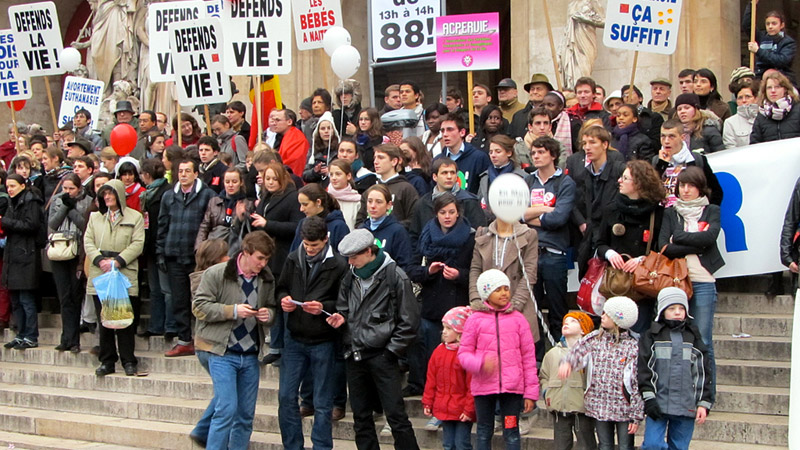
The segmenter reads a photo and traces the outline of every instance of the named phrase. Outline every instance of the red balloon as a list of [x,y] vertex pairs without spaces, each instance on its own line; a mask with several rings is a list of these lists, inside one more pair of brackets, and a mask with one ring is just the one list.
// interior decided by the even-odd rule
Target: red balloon
[[21,110],[25,107],[26,103],[26,100],[15,100],[17,101],[12,101],[6,102],[8,107],[13,109],[17,112]]
[[136,130],[129,124],[123,123],[115,126],[110,133],[110,143],[112,147],[119,156],[124,156],[131,152],[136,146],[138,138]]

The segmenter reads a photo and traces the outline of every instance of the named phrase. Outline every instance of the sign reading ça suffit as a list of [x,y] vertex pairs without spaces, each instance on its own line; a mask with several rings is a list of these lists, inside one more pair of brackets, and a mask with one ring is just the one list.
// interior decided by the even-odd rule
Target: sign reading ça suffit
[[12,6],[8,8],[9,19],[15,38],[16,49],[20,56],[21,67],[31,76],[44,76],[64,74],[65,70],[61,67],[59,59],[63,46],[56,8],[54,2],[39,2]]
[[92,119],[89,125],[92,129],[97,129],[103,95],[105,83],[101,81],[91,79],[69,76],[65,80],[64,85],[59,113],[58,122],[59,127],[63,126],[72,121],[76,112],[81,109],[85,109],[90,112]]
[[296,43],[299,50],[308,50],[322,48],[324,34],[330,27],[342,24],[341,4],[340,0],[293,0],[292,5]]
[[32,97],[31,83],[26,70],[21,69],[15,44],[14,36],[11,30],[0,30],[0,101],[6,101],[25,100]]
[[483,13],[479,14],[451,15],[436,18],[436,56],[437,72],[491,70],[499,69],[500,55],[499,13]]
[[683,0],[609,0],[607,6],[603,42],[606,47],[662,54],[673,54],[677,48],[678,34]]
[[148,8],[148,31],[150,39],[150,77],[153,82],[174,82],[174,76],[173,63],[171,59],[169,41],[169,28],[171,24],[179,24],[205,18],[208,10],[208,4],[201,0],[194,0],[190,1],[177,1],[151,4]]
[[292,29],[291,6],[289,0],[231,0],[224,2],[221,18],[224,34],[223,58],[225,71],[228,75],[289,74],[292,66]]
[[404,58],[434,53],[436,49],[435,42],[433,37],[435,20],[441,13],[441,7],[440,0],[370,0],[371,4],[370,26],[372,33],[372,50],[374,59],[385,59]]
[[170,29],[170,39],[171,55],[174,62],[176,83],[179,103],[185,106],[216,103],[225,103],[231,99],[230,78],[224,73],[221,58],[223,43],[222,29],[219,19],[213,18],[206,18],[187,23],[175,24]]

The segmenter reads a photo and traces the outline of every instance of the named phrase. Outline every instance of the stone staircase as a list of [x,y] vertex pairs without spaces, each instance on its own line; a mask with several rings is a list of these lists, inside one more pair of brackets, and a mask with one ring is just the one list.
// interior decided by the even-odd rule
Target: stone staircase
[[[93,335],[81,335],[84,352],[76,355],[54,351],[60,332],[60,316],[44,313],[40,317],[40,347],[23,351],[1,349],[0,356],[0,447],[14,445],[16,449],[198,449],[187,436],[212,396],[212,382],[194,357],[164,358],[162,352],[172,346],[162,338],[136,339],[136,350],[142,368],[150,373],[145,377],[126,377],[119,367],[116,374],[101,378],[94,376],[97,359],[85,351],[96,343]],[[715,324],[718,382],[717,403],[705,425],[696,427],[691,449],[749,449],[764,450],[787,448],[790,356],[793,301],[789,295],[768,299],[759,294],[736,292],[753,291],[762,284],[763,279],[751,277],[734,281],[722,280],[721,288],[730,292],[720,293]],[[267,366],[262,371],[251,449],[282,449],[277,418],[278,368]],[[421,448],[441,448],[440,433],[423,430],[427,420],[423,415],[419,397],[405,399]],[[531,433],[523,438],[523,449],[550,448],[552,436],[551,418],[540,408]],[[355,449],[350,413],[341,421],[334,424],[335,448]],[[312,419],[304,419],[305,436],[310,436]],[[392,437],[381,437],[382,447],[391,448]],[[503,448],[502,438],[497,434],[493,448]],[[5,330],[4,342],[14,337],[10,330]],[[735,338],[731,335],[749,333],[751,338]]]

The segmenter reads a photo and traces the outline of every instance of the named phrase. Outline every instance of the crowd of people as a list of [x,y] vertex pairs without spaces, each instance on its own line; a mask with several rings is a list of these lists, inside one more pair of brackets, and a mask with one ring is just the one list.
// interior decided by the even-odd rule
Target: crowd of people
[[[207,135],[194,116],[183,112],[171,119],[156,111],[135,112],[128,101],[117,102],[114,122],[134,125],[140,137],[133,151],[123,157],[107,144],[110,131],[93,132],[88,110],[78,110],[72,123],[48,136],[39,126],[9,126],[10,140],[0,146],[2,275],[0,327],[14,327],[17,336],[4,347],[21,351],[38,346],[37,311],[47,290],[40,280],[53,278],[63,326],[58,351],[80,353],[80,332],[99,330],[97,377],[113,374],[118,360],[127,376],[139,374],[134,337],[162,336],[175,342],[165,357],[197,356],[213,380],[214,398],[190,437],[211,449],[246,448],[252,429],[261,363],[280,365],[279,424],[285,448],[303,449],[302,417],[314,416],[311,438],[314,448],[333,448],[332,422],[344,417],[349,398],[358,449],[378,449],[375,419],[386,416],[382,434],[393,435],[396,448],[418,448],[402,398],[421,395],[428,430],[441,428],[444,448],[469,449],[473,422],[477,422],[478,448],[490,449],[492,432],[502,428],[507,448],[518,448],[540,396],[553,417],[556,448],[572,448],[573,434],[582,448],[613,449],[615,433],[620,448],[632,448],[632,435],[646,415],[645,448],[664,448],[667,427],[672,448],[687,448],[695,423],[703,423],[716,398],[713,323],[717,294],[714,273],[725,264],[716,245],[723,192],[705,155],[733,147],[800,136],[800,114],[779,13],[774,13],[756,46],[757,71],[739,67],[731,76],[729,88],[736,101],[726,102],[711,69],[683,70],[676,76],[681,92],[673,99],[670,78],[652,79],[649,103],[636,85],[609,92],[585,76],[571,89],[557,92],[544,74],[534,74],[525,86],[529,101],[521,104],[515,80],[505,78],[493,89],[480,83],[472,87],[473,111],[457,89],[448,89],[446,98],[424,105],[419,85],[408,80],[386,87],[383,108],[362,107],[359,83],[348,79],[333,94],[319,87],[294,110],[280,107],[269,113],[269,127],[256,145],[243,103],[234,101],[209,121],[212,135]],[[651,249],[686,259],[693,294],[669,287],[651,299],[608,298],[600,318],[569,310],[566,273],[574,260],[582,277],[593,255],[622,272],[633,272]],[[106,328],[99,320],[103,307],[94,278],[116,269],[130,281],[128,296],[134,315],[133,324],[121,329]],[[531,204],[519,220],[508,222],[493,215],[489,199],[492,184],[505,173],[522,177],[530,188]],[[783,263],[798,272],[792,237],[800,217],[800,204],[788,213],[781,247]],[[149,320],[140,328],[140,292],[149,297]],[[466,127],[472,113],[476,127],[473,134]],[[780,277],[769,290],[779,294]]]

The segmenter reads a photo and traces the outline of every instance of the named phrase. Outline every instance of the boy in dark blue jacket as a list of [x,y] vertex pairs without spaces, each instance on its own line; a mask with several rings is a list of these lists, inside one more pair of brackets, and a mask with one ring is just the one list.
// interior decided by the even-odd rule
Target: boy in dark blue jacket
[[475,148],[464,140],[467,131],[463,117],[459,114],[449,113],[442,122],[441,126],[443,151],[437,158],[447,157],[456,162],[463,189],[474,194],[479,191],[479,175],[487,170],[491,164],[488,154]]

